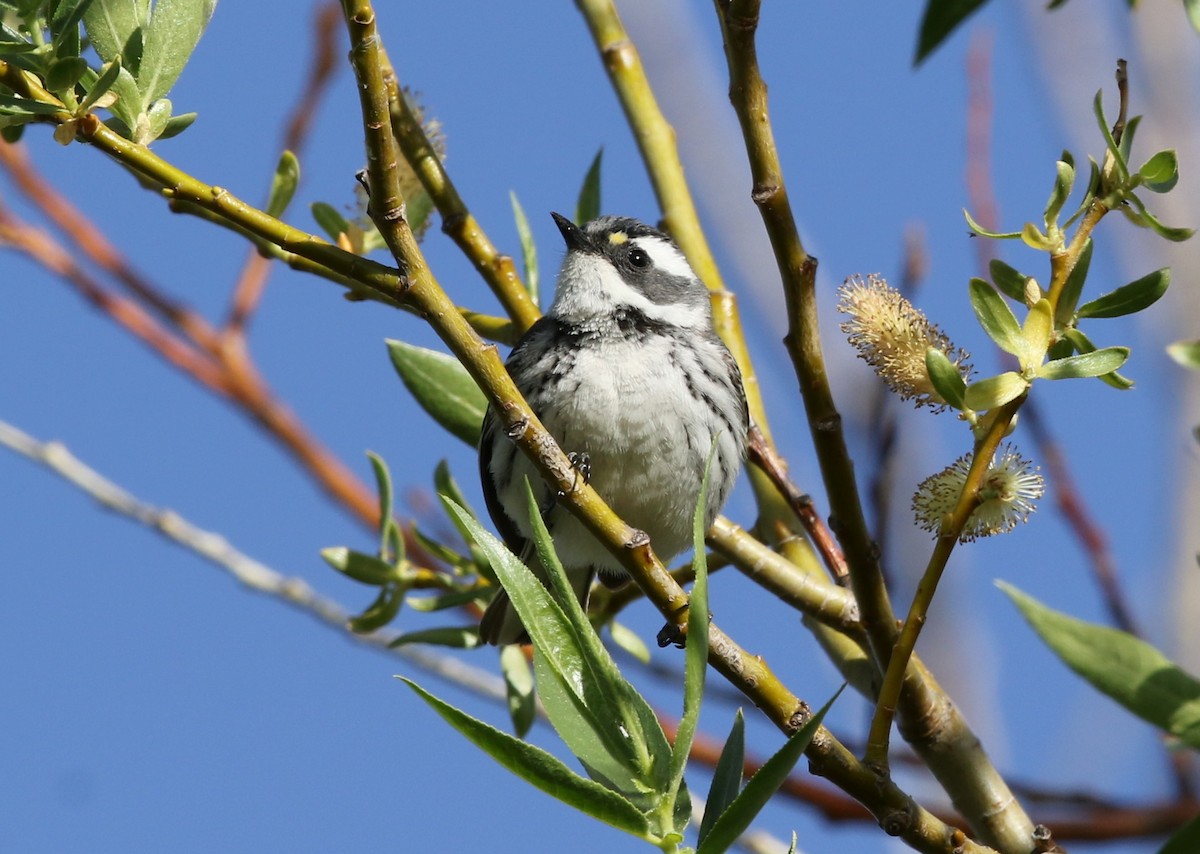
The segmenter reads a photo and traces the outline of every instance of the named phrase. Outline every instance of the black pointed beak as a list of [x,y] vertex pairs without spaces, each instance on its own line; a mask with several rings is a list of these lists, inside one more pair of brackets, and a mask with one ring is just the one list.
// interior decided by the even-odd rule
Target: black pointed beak
[[591,250],[591,242],[581,228],[566,217],[556,212],[550,212],[564,239],[569,251],[581,251],[586,252]]

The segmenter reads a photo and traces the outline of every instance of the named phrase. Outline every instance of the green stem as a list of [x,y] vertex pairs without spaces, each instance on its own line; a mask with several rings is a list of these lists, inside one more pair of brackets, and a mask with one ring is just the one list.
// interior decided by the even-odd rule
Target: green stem
[[998,411],[988,431],[976,445],[965,482],[955,507],[942,524],[935,546],[919,584],[899,637],[894,645],[880,690],[869,732],[864,761],[884,774],[888,773],[888,754],[891,726],[900,696],[906,672],[921,630],[926,621],[929,608],[949,559],[972,514],[979,505],[981,485],[1000,442],[1007,433],[1025,397],[1021,396],[1005,405]]

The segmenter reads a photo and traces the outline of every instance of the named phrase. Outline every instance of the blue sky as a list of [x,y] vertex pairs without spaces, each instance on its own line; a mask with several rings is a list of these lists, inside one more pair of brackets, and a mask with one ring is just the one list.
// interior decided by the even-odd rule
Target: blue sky
[[[32,852],[445,850],[631,852],[645,847],[529,789],[458,737],[392,676],[401,672],[501,726],[505,710],[397,660],[362,648],[277,602],[248,593],[198,558],[95,506],[70,486],[8,452],[0,456],[0,679],[0,851]],[[872,383],[835,329],[833,288],[848,274],[877,272],[898,280],[905,230],[922,234],[930,269],[918,302],[986,372],[999,368],[966,302],[966,280],[979,271],[965,223],[966,56],[973,46],[988,48],[993,99],[992,178],[1004,226],[1039,215],[1060,150],[1099,151],[1088,105],[1099,87],[1115,103],[1111,69],[1120,54],[1140,73],[1123,3],[1091,20],[1071,5],[1049,17],[1034,4],[992,4],[918,71],[911,68],[918,4],[789,4],[765,3],[760,53],[788,184],[806,244],[820,259],[828,357],[853,446],[866,451]],[[44,271],[10,252],[0,255],[0,418],[44,439],[52,438],[147,502],[169,507],[278,571],[297,576],[351,608],[366,606],[369,593],[330,572],[317,551],[335,544],[370,550],[374,537],[326,499],[253,424],[152,355]],[[562,250],[548,211],[571,212],[586,165],[604,147],[603,210],[654,220],[658,214],[636,151],[578,13],[568,4],[379,4],[380,28],[399,74],[444,126],[451,177],[501,250],[517,253],[508,192],[516,191],[535,228],[547,291]],[[1000,768],[1019,779],[1143,803],[1170,791],[1155,735],[1078,682],[1035,641],[991,581],[1002,577],[1053,605],[1090,620],[1104,617],[1086,562],[1048,497],[1032,522],[1012,535],[959,550],[919,648],[976,727]],[[1096,382],[1059,383],[1039,398],[1098,522],[1106,530],[1136,613],[1155,641],[1173,649],[1172,488],[1196,471],[1184,410],[1196,387],[1160,353],[1165,330],[1196,315],[1181,279],[1144,324],[1114,321],[1097,333],[1104,343],[1129,343],[1138,390],[1122,395]],[[476,502],[474,453],[417,412],[393,374],[382,340],[437,344],[420,320],[376,305],[345,303],[336,286],[277,268],[250,334],[260,370],[320,438],[366,479],[368,448],[388,459],[409,513],[430,496],[433,466],[443,457]],[[627,20],[673,124],[725,277],[737,289],[774,430],[798,482],[822,500],[792,371],[779,344],[782,302],[726,98],[719,32],[707,3],[624,3]],[[155,144],[162,157],[249,200],[262,198],[277,157],[280,132],[308,58],[311,3],[222,4],[171,100],[201,118],[183,137]],[[154,281],[216,320],[248,250],[240,239],[193,218],[174,215],[93,149],[56,146],[44,127],[26,134],[36,161]],[[731,571],[713,579],[715,618],[811,703],[823,703],[840,682],[791,613]],[[348,205],[363,157],[352,78],[342,69],[301,162],[304,183],[288,219],[309,229],[311,201]],[[915,484],[968,449],[968,434],[950,417],[906,412],[894,526],[909,526],[908,497]],[[882,851],[887,844],[872,826],[830,827],[805,808],[780,805],[765,812],[760,825],[784,839],[796,828],[804,851]],[[1100,229],[1091,293],[1100,293],[1168,262],[1121,243],[1133,228],[1111,217]],[[435,227],[424,243],[432,268],[457,301],[488,312],[496,307],[469,265]],[[927,535],[898,530],[889,566],[908,578],[929,555]],[[858,740],[869,712],[861,699],[844,697],[827,722]],[[714,700],[701,718],[706,733],[727,733],[734,705]],[[1032,33],[1060,45],[1110,33],[1054,65]],[[752,749],[772,752],[779,735],[747,709]],[[1044,278],[1044,258],[1006,243],[1004,258]],[[648,608],[631,609],[624,622],[649,638],[662,622]],[[726,513],[748,525],[754,514],[743,486]],[[1197,198],[1194,167],[1185,158],[1179,196]],[[677,710],[678,690],[655,686],[651,701]],[[922,780],[904,780],[926,803],[942,804]],[[464,660],[495,670],[495,653],[481,650]],[[4,201],[33,216],[1,178]],[[1014,439],[1036,459],[1031,439],[1020,429]],[[406,628],[430,624],[407,612]],[[1146,843],[1104,849],[1150,851]],[[532,738],[554,745],[544,726]]]

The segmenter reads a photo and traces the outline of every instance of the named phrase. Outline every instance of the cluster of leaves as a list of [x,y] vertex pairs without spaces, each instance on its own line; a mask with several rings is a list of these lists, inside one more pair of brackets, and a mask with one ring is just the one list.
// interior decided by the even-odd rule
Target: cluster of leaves
[[[693,518],[695,584],[689,601],[683,714],[672,746],[648,703],[621,674],[573,593],[528,484],[526,494],[535,543],[549,582],[544,585],[501,541],[489,534],[469,510],[443,495],[447,508],[488,560],[530,632],[537,687],[550,723],[587,774],[580,775],[550,753],[491,726],[454,707],[409,680],[403,680],[457,730],[513,773],[559,800],[667,851],[692,851],[681,846],[693,812],[684,774],[698,719],[706,677],[709,625],[703,519],[707,492],[707,477]],[[713,777],[695,851],[699,854],[717,854],[728,849],[778,789],[818,729],[828,705],[807,721],[743,788],[744,727],[739,710]],[[517,647],[509,647],[510,654],[522,655]]]
[[[152,5],[150,0],[3,0],[0,4],[0,59],[37,76],[43,87],[59,99],[73,118],[81,118],[95,108],[107,108],[112,116],[105,122],[121,135],[142,145],[178,134],[195,121],[196,113],[174,115],[171,101],[165,97],[176,82],[212,16],[217,0],[160,0]],[[15,96],[10,89],[0,86],[0,122],[6,141],[16,141],[24,125],[63,112],[49,104]],[[60,123],[55,137],[64,144],[73,138],[73,123]],[[96,58],[90,61],[85,53],[89,45]]]
[[[970,298],[976,316],[992,342],[1018,360],[1018,369],[968,383],[947,357],[935,348],[926,353],[930,380],[947,402],[975,424],[975,412],[991,410],[1026,394],[1034,381],[1097,377],[1116,388],[1129,389],[1133,383],[1117,372],[1129,356],[1128,347],[1096,347],[1079,326],[1080,320],[1122,317],[1146,309],[1165,293],[1170,281],[1170,270],[1163,268],[1080,305],[1092,251],[1090,236],[1073,248],[1066,231],[1092,210],[1120,210],[1138,226],[1149,228],[1170,241],[1190,238],[1192,230],[1166,226],[1150,213],[1136,192],[1142,188],[1158,193],[1168,192],[1179,179],[1175,151],[1159,151],[1134,172],[1128,165],[1132,143],[1140,118],[1134,116],[1117,135],[1109,128],[1098,92],[1093,107],[1107,146],[1103,166],[1090,157],[1091,172],[1087,187],[1074,212],[1060,225],[1060,218],[1074,188],[1076,169],[1069,151],[1057,162],[1054,186],[1044,211],[1042,227],[1030,222],[1017,232],[999,233],[986,230],[967,215],[967,222],[978,235],[999,239],[1017,239],[1063,263],[1063,259],[1073,259],[1073,267],[1046,291],[1035,279],[996,259],[990,264],[991,282],[974,277],[970,282]],[[1004,296],[1026,309],[1025,321],[1019,321]]]

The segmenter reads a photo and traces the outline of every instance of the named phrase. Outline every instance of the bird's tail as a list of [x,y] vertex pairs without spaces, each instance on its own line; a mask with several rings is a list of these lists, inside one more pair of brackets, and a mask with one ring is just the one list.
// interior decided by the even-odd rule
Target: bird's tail
[[[479,629],[481,639],[486,643],[499,646],[509,644],[526,644],[530,642],[528,633],[506,591],[501,587],[483,613]],[[577,599],[586,610],[588,596],[594,572],[590,568],[566,569],[567,577]],[[546,573],[535,553],[527,556],[526,561],[528,567],[543,584],[548,584]]]

